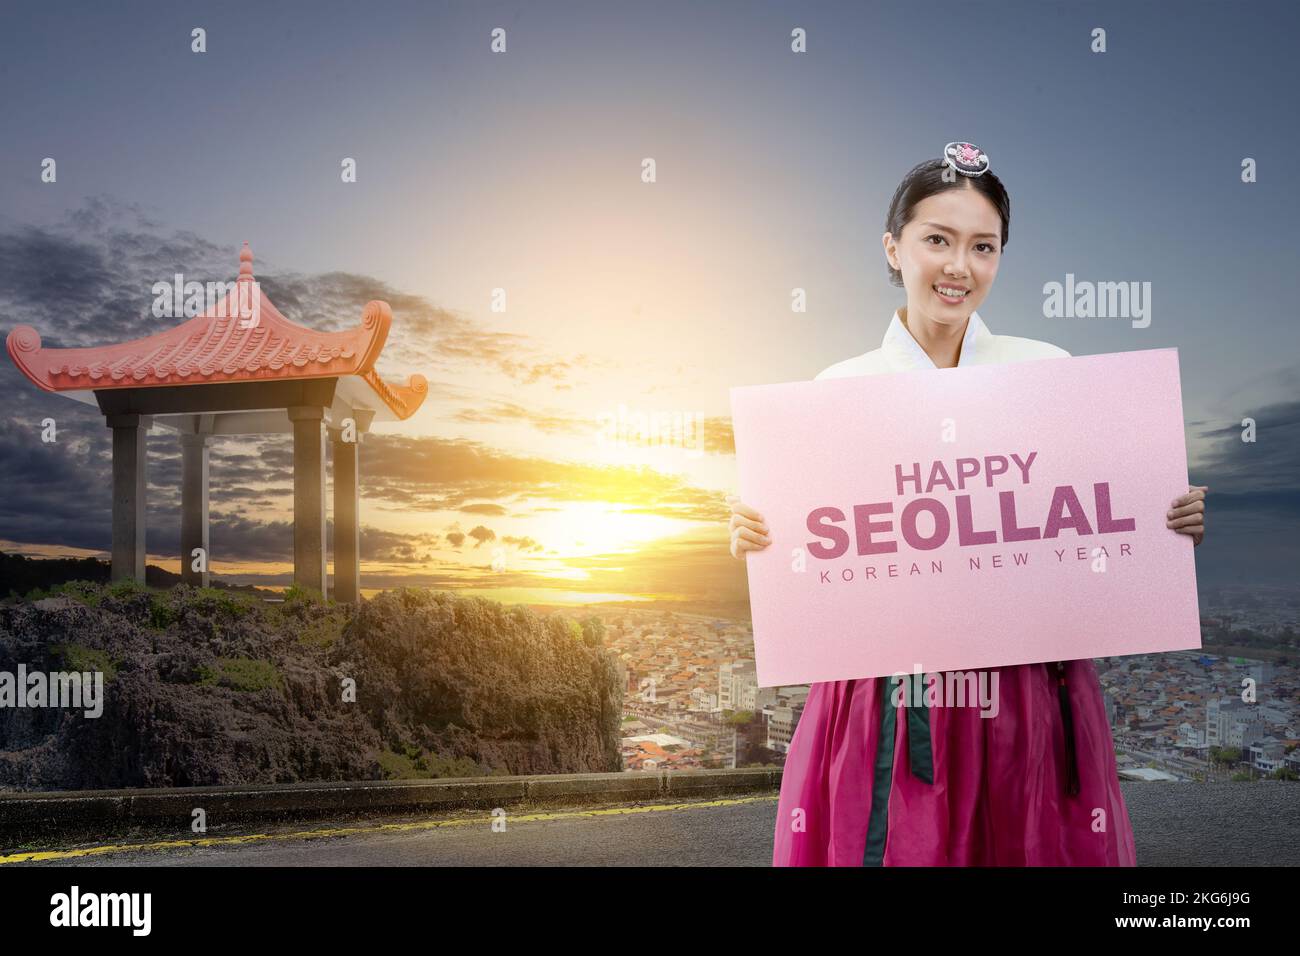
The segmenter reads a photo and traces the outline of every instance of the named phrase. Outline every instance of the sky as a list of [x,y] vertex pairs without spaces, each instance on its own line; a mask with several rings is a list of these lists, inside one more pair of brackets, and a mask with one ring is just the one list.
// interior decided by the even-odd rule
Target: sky
[[[8,3],[0,39],[0,332],[28,323],[51,345],[95,345],[141,337],[176,323],[151,315],[152,285],[178,272],[202,280],[232,280],[246,239],[264,292],[291,321],[325,330],[355,326],[368,299],[389,301],[395,324],[378,366],[388,379],[425,374],[430,394],[413,419],[379,426],[362,447],[364,589],[416,583],[540,603],[677,600],[744,602],[744,566],[728,556],[725,496],[737,486],[728,392],[734,386],[810,379],[830,364],[877,347],[903,292],[888,284],[880,240],[889,199],[906,170],[956,140],[979,143],[1012,197],[1010,240],[981,315],[994,332],[1051,341],[1075,355],[1178,348],[1191,482],[1210,486],[1206,541],[1196,552],[1201,584],[1294,584],[1300,549],[1300,330],[1290,281],[1300,256],[1293,93],[1300,14],[1294,4],[1150,3],[148,3]],[[34,389],[5,358],[0,379],[11,412],[0,421],[0,549],[35,555],[100,554],[110,547],[108,432],[96,410]],[[212,570],[226,579],[282,586],[291,580],[291,443],[276,438],[222,441],[212,452]],[[1152,320],[1045,318],[1043,285],[1076,280],[1151,282]],[[149,561],[179,570],[179,443],[163,433],[150,438]],[[622,408],[701,424],[689,447],[650,448],[610,441],[599,425]],[[40,443],[39,421],[57,419],[60,442]],[[1258,441],[1239,440],[1245,416],[1257,420]],[[1257,162],[1257,182],[1241,182],[1245,157]],[[793,288],[806,290],[807,311],[791,311]],[[806,53],[790,50],[794,29],[806,30]],[[56,182],[41,181],[44,158],[56,159]],[[192,51],[193,28],[206,30],[206,53]],[[342,182],[342,160],[356,160],[356,182]],[[1106,52],[1092,52],[1096,27],[1106,30]]]

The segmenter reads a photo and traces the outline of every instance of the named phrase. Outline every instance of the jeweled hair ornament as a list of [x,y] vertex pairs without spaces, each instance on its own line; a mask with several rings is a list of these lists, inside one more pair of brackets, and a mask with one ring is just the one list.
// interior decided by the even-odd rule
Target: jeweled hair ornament
[[943,157],[946,163],[957,172],[969,177],[976,177],[981,175],[989,169],[989,157],[976,145],[963,142],[948,143],[945,147]]

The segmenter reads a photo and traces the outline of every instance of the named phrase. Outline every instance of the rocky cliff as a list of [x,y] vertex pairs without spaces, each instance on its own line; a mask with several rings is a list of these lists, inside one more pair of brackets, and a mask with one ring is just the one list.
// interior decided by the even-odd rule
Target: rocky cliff
[[182,585],[166,591],[75,582],[46,600],[0,604],[0,672],[100,671],[105,676],[103,712],[98,718],[70,708],[0,706],[0,787],[19,789],[81,789],[620,770],[618,735],[622,703],[615,663],[603,647],[599,620],[583,621],[420,588],[385,592],[357,606],[335,605],[292,592],[284,604]]

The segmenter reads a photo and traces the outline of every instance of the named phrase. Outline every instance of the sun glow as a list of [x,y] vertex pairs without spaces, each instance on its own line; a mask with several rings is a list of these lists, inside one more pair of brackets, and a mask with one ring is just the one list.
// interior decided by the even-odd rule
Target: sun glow
[[529,534],[544,545],[547,553],[566,559],[602,554],[627,553],[648,542],[684,532],[696,526],[697,522],[661,515],[630,511],[604,502],[574,502],[565,504],[562,510],[540,514],[529,525]]

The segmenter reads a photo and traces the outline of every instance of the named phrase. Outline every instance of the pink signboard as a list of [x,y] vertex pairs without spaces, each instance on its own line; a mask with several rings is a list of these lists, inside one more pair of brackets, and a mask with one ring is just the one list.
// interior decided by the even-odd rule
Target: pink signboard
[[1189,489],[1177,350],[1160,349],[734,388],[731,395],[741,499],[765,517],[773,543],[746,558],[759,684],[770,686],[1200,648],[1193,540],[1165,526],[1171,501]]

